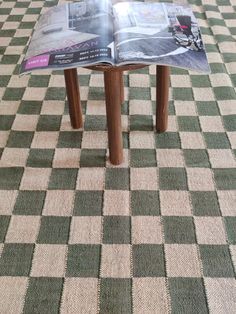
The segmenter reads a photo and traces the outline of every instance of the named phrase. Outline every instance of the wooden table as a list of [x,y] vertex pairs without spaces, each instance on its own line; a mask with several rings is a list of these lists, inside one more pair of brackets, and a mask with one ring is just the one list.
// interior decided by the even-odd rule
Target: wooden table
[[[117,67],[106,65],[97,65],[86,68],[104,72],[105,97],[108,132],[109,156],[111,164],[118,165],[123,162],[123,145],[122,138],[121,115],[121,105],[124,100],[123,71],[133,70],[145,67],[147,65],[129,65]],[[158,66],[156,68],[156,132],[163,132],[167,129],[168,115],[168,103],[169,81],[169,66]],[[76,68],[64,70],[65,81],[69,107],[69,111],[72,128],[79,128],[83,127],[82,112],[80,101],[79,82]]]

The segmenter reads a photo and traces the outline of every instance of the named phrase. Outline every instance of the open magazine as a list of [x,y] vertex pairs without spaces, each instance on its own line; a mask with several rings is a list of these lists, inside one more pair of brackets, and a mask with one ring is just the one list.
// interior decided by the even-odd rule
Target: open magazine
[[104,63],[116,66],[128,64],[157,64],[174,66],[204,72],[209,72],[209,67],[199,27],[190,7],[186,5],[182,5],[166,3],[132,2],[119,2],[114,5],[108,0],[86,0],[82,2],[69,3],[53,7],[40,17],[32,37],[24,60],[21,66],[21,73],[26,73],[38,69],[63,69],[87,66]]

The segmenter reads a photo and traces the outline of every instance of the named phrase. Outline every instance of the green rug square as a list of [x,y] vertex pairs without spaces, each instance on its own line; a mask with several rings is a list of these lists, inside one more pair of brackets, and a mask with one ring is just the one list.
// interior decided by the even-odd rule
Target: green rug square
[[107,123],[106,116],[100,115],[86,115],[85,117],[84,126],[84,130],[87,131],[105,131],[107,128]]
[[127,314],[132,313],[132,286],[131,279],[127,278],[101,278],[100,293],[100,314],[111,313],[123,313]]
[[28,86],[31,87],[48,87],[49,82],[50,78],[50,76],[48,75],[31,75],[30,80],[29,78]]
[[0,260],[0,276],[29,276],[30,270],[33,254],[34,245],[32,244],[21,244],[5,243],[3,249]]
[[54,6],[58,4],[58,1],[57,0],[53,0],[49,2],[47,1],[48,2],[44,2],[44,7],[50,7]]
[[40,14],[41,10],[40,6],[39,8],[35,7],[37,8],[28,8],[26,11],[27,16],[29,14]]
[[234,114],[230,115],[226,115],[222,117],[224,126],[227,132],[228,131],[236,131],[236,115],[232,115]]
[[24,1],[20,2],[16,2],[14,7],[17,8],[26,8],[30,5],[29,4],[27,1]]
[[78,169],[66,168],[53,168],[51,174],[49,182],[49,187],[47,188],[54,190],[54,189],[65,190],[74,190],[76,186],[76,184]]
[[6,145],[7,147],[24,148],[28,148],[32,145],[31,144],[34,134],[34,132],[28,131],[11,131],[9,135],[8,140]]
[[105,180],[105,189],[112,190],[128,190],[129,188],[129,169],[123,168],[108,168],[106,169]]
[[1,8],[0,15],[9,15],[11,11],[11,8]]
[[59,133],[59,139],[58,137],[57,147],[60,148],[80,148],[81,146],[82,136],[82,132],[80,131],[63,131]]
[[1,64],[17,64],[18,61],[20,57],[20,55],[3,55],[1,60]]
[[22,177],[24,170],[24,168],[20,167],[11,167],[7,168],[0,168],[0,189],[5,190],[18,190],[19,188]]
[[104,217],[103,230],[103,243],[108,244],[127,244],[131,243],[131,224],[130,217],[124,216],[106,216]]
[[157,165],[156,158],[156,151],[153,149],[131,149],[130,152],[130,161],[131,167],[154,167]]
[[[86,114],[87,106],[87,101],[82,101],[81,99],[80,104],[81,102],[82,114],[84,115]],[[69,115],[69,108],[68,101],[67,99],[65,100],[64,113],[62,114]],[[73,131],[77,131],[75,128]],[[83,117],[86,118],[86,117],[87,116]]]
[[179,244],[189,244],[196,243],[195,231],[194,226],[193,218],[191,217],[165,216],[163,217],[164,235],[165,243],[172,244],[174,243]]
[[[175,115],[176,114],[175,110],[174,101],[170,101],[169,99],[168,113],[170,117],[170,115]],[[156,114],[156,113],[155,109],[153,113]],[[155,104],[157,103],[155,102],[154,102]]]
[[235,190],[236,188],[236,168],[227,168],[223,169],[219,168],[221,169],[213,169],[214,176],[216,184],[217,189],[222,190]]
[[185,168],[159,168],[159,177],[160,189],[163,190],[187,190],[187,179],[186,172]]
[[129,102],[128,101],[124,101],[124,103],[122,103],[121,110],[121,115],[128,115],[129,113]]
[[37,240],[37,243],[50,244],[66,244],[68,241],[69,235],[70,221],[70,217],[48,216],[43,216],[41,219],[41,223],[39,232]]
[[236,95],[234,89],[231,87],[223,86],[219,86],[221,87],[214,87],[213,89],[215,96],[217,100],[227,100],[236,99]]
[[132,215],[145,216],[143,215],[159,216],[160,214],[160,204],[159,195],[158,191],[131,191],[131,205]]
[[54,149],[30,149],[29,155],[28,157],[26,166],[30,167],[34,167],[45,168],[52,167],[52,165],[54,154]]
[[130,100],[134,99],[145,100],[150,100],[151,96],[151,89],[148,87],[129,87],[129,98]]
[[236,61],[236,58],[235,53],[231,52],[233,53],[222,53],[223,59],[225,63],[229,63],[234,62]]
[[192,116],[178,116],[177,119],[180,131],[189,132],[199,132],[200,130],[200,126],[199,122],[198,117]]
[[79,75],[79,85],[82,86],[89,86],[90,75]]
[[171,132],[165,132],[159,134],[155,133],[155,136],[156,148],[170,149],[173,148],[181,148],[181,143],[179,135],[179,133]]
[[88,100],[105,100],[105,92],[103,87],[89,87]]
[[129,133],[127,132],[122,132],[123,146],[124,149],[126,149],[130,147],[129,142]]
[[0,131],[5,131],[10,130],[12,125],[15,118],[15,115],[0,115]]
[[[17,30],[11,29],[4,29],[6,30],[0,29],[0,37],[13,37],[16,31]],[[4,14],[8,14],[7,12],[10,12],[8,11],[12,9],[2,8],[1,9],[2,13],[4,10],[6,13]]]
[[48,87],[47,90],[45,97],[45,100],[65,100],[66,96],[66,89],[63,87]]
[[225,229],[227,234],[228,242],[231,244],[236,244],[236,217],[224,217]]
[[[187,70],[175,67],[171,67],[171,74],[176,75],[184,75],[188,74],[188,71]],[[167,0],[166,2],[168,2]]]
[[149,75],[150,81],[150,86],[152,87],[156,87],[156,75]]
[[106,161],[106,150],[104,149],[83,149],[81,150],[80,163],[80,167],[105,167]]
[[[211,72],[212,74],[217,73],[217,74],[220,73],[227,73],[227,71],[224,64],[222,63],[212,63],[210,64]],[[216,47],[216,45],[211,45],[212,49],[208,51],[211,52],[215,52],[219,53]]]
[[193,214],[197,216],[220,216],[220,210],[217,196],[216,192],[210,191],[191,191],[190,193],[192,206],[193,208]]
[[28,101],[22,100],[18,109],[17,113],[22,114],[29,114],[36,115],[40,114],[41,109],[42,105],[42,101]]
[[100,216],[102,212],[103,200],[103,195],[102,191],[76,191],[74,205],[73,215],[78,216]]
[[216,3],[220,6],[222,6],[227,5],[225,6],[230,5],[231,5],[230,0],[216,0]]
[[184,157],[185,161],[187,167],[201,167],[199,168],[205,167],[209,168],[210,166],[209,158],[206,150],[202,149],[184,149],[183,152]]
[[0,78],[0,87],[7,87],[8,84],[10,80],[11,76],[9,75],[1,75]]
[[203,272],[204,276],[209,277],[224,277],[222,278],[229,277],[234,277],[234,272],[228,245],[199,245],[201,259],[203,267]]
[[[212,18],[208,18],[209,25],[213,27],[214,26],[220,26],[224,27],[225,26],[225,22],[222,20],[217,18],[211,17]],[[219,36],[216,34],[215,37],[216,38]]]
[[203,134],[207,148],[210,149],[222,149],[231,148],[230,143],[226,134],[227,133],[219,132],[203,132]]
[[68,248],[66,275],[68,277],[92,277],[97,278],[99,274],[100,261],[101,247],[100,245],[78,244],[74,244],[76,245],[69,245]]
[[236,27],[230,27],[228,28],[230,32],[232,35],[236,35]]
[[14,101],[21,100],[25,91],[25,88],[13,88],[7,87],[4,94],[2,99],[5,100]]
[[184,313],[199,314],[197,313],[205,314],[209,313],[208,309],[206,296],[205,294],[203,280],[200,278],[183,278],[169,278],[168,280],[170,292],[171,302],[172,313]]
[[176,100],[183,100],[188,101],[186,100],[190,101],[194,100],[193,96],[193,92],[191,88],[175,88],[177,87],[173,88],[173,99]]
[[133,259],[133,273],[134,277],[165,277],[165,269],[164,254],[164,250],[163,245],[151,244],[142,244],[138,245],[134,245],[132,246],[133,254],[132,253]]
[[54,314],[59,313],[61,297],[62,293],[63,285],[63,278],[38,277],[29,278],[29,283],[27,291],[25,298],[24,307],[24,313],[47,313]]
[[130,130],[132,131],[136,131],[140,130],[145,131],[152,131],[153,129],[153,119],[151,115],[131,115],[130,118]]
[[58,115],[40,115],[39,118],[36,129],[38,131],[59,131],[60,129],[61,121],[62,117]]
[[219,110],[216,102],[212,101],[207,102],[201,101],[197,101],[196,103],[198,114],[202,116],[215,116],[219,115]]
[[19,191],[16,200],[13,211],[14,214],[19,215],[41,215],[43,208],[46,195],[46,191]]
[[[27,37],[29,36],[24,36],[26,37],[13,37],[10,43],[10,46],[26,46],[29,38]],[[19,15],[15,15],[13,16],[9,16],[9,22],[11,18],[12,22],[13,20],[17,21],[21,21],[23,17],[24,16]]]
[[5,239],[5,238],[8,228],[11,216],[4,215],[0,215],[0,243],[3,243]]
[[191,78],[191,82],[193,87],[211,87],[211,82],[210,84],[209,76],[207,75],[191,75],[190,78]]
[[235,87],[236,85],[236,72],[235,74],[231,74],[230,77],[232,82]]

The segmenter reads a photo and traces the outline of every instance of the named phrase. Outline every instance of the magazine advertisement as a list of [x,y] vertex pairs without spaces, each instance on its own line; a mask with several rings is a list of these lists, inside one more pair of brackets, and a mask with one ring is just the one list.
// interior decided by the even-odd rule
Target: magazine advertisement
[[190,6],[166,3],[144,2],[121,2],[113,5],[107,0],[86,0],[79,2],[69,3],[53,7],[40,17],[32,37],[24,60],[21,67],[21,73],[26,73],[38,69],[61,69],[105,63],[115,66],[127,64],[156,64],[173,66],[208,73],[209,67],[199,27]]
[[31,72],[32,70],[49,68],[53,69],[62,68],[68,68],[80,65],[91,64],[103,62],[114,62],[113,23],[112,7],[109,1],[93,0],[88,0],[83,2],[70,3],[53,7],[40,17],[32,37],[24,60],[21,69],[21,73],[26,72]]
[[117,53],[117,63],[121,64],[129,62],[147,64],[151,63],[168,65],[205,72],[209,71],[208,63],[203,44],[199,27],[190,7],[188,6],[165,3],[153,3],[129,2],[114,4],[115,26],[115,46]]

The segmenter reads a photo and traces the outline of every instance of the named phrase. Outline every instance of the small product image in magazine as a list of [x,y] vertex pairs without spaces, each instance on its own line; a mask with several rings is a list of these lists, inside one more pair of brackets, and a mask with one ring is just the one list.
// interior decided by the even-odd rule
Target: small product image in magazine
[[27,52],[21,67],[21,73],[26,73],[38,69],[65,69],[80,66],[88,66],[102,63],[114,66],[129,64],[156,64],[173,66],[208,73],[209,67],[199,26],[190,6],[169,3],[139,2],[134,1],[126,2],[119,2],[114,5],[108,0],[87,0],[55,6],[50,9],[40,17],[28,47]]

